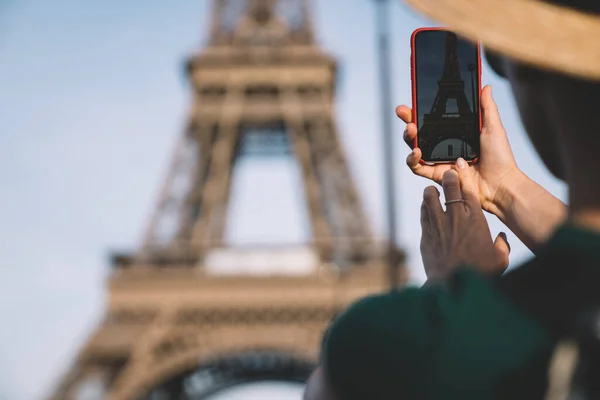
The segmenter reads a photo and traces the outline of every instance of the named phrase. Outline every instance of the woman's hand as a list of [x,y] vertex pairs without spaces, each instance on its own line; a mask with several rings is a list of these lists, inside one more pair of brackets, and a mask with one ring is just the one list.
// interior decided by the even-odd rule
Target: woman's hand
[[[483,126],[480,138],[481,151],[479,163],[468,167],[474,182],[474,191],[482,208],[498,217],[534,254],[540,246],[544,244],[559,224],[563,222],[567,213],[566,205],[520,171],[516,164],[505,130],[501,122],[496,105],[492,97],[491,87],[486,86],[481,93],[481,103],[483,115]],[[424,165],[420,163],[422,152],[416,147],[407,158],[407,164],[415,174],[432,180],[441,185],[445,172],[457,168],[451,164]],[[399,106],[396,110],[397,115],[407,124],[404,134],[404,139],[411,148],[417,135],[417,127],[412,121],[412,110],[405,106]]]
[[506,239],[506,235],[502,233],[493,242],[487,222],[481,208],[480,197],[473,171],[462,158],[456,162],[456,170],[446,169],[441,179],[446,201],[446,211],[441,207],[438,190],[432,186],[425,188],[424,199],[421,208],[421,225],[422,229],[421,250],[424,265],[428,278],[432,280],[443,279],[456,267],[460,265],[468,265],[474,267],[483,272],[491,274],[501,274],[507,268],[510,248]]
[[[480,203],[483,209],[495,215],[499,215],[499,206],[496,202],[497,195],[504,185],[519,181],[523,175],[517,166],[504,128],[501,122],[497,107],[493,99],[491,87],[487,86],[482,90],[481,99],[483,125],[480,137],[480,143],[481,153],[479,162],[469,167],[472,171]],[[451,164],[425,165],[420,163],[422,156],[420,148],[414,148],[407,158],[407,164],[415,174],[432,180],[441,185],[443,174],[455,166]],[[412,120],[412,110],[406,106],[398,106],[396,110],[397,116],[407,124],[404,134],[404,139],[412,148],[417,132],[417,126]]]

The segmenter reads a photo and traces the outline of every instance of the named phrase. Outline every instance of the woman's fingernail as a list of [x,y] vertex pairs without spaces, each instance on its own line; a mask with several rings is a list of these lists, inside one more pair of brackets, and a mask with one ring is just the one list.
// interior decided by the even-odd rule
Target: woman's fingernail
[[466,168],[467,164],[465,160],[462,158],[458,158],[457,161],[457,166],[459,169],[463,169]]
[[502,236],[506,243],[510,253],[511,250],[511,247],[509,242],[508,241],[506,233],[502,232],[499,234]]

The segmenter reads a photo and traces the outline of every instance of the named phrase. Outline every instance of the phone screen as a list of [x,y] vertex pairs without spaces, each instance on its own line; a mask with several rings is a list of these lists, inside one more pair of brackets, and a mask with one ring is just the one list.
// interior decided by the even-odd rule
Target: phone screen
[[480,77],[479,46],[461,38],[448,30],[420,30],[414,34],[413,51],[414,62],[413,79],[413,90],[415,90],[415,104],[418,133],[417,146],[422,150],[422,159],[426,162],[454,162],[459,156],[470,162],[479,157],[480,149],[479,139],[480,131],[479,83]]

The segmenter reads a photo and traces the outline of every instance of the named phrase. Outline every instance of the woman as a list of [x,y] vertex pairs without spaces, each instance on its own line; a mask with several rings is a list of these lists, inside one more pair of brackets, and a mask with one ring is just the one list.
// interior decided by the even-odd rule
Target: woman
[[[527,133],[548,169],[568,184],[569,193],[568,221],[555,232],[554,226],[563,219],[565,207],[517,170],[488,87],[481,93],[485,124],[482,134],[481,166],[468,168],[461,159],[453,168],[420,166],[418,148],[407,159],[414,172],[442,183],[448,203],[444,212],[435,187],[426,188],[422,210],[422,254],[430,285],[363,299],[343,313],[330,328],[322,350],[322,365],[308,384],[307,395],[313,398],[370,399],[542,399],[546,393],[548,370],[557,342],[574,334],[579,316],[600,306],[600,178],[599,135],[600,114],[596,109],[600,103],[600,2],[588,0],[406,0],[410,5],[465,37],[483,42],[486,49],[495,51],[490,63],[511,85]],[[503,239],[492,240],[481,207],[499,216],[535,253],[537,258],[499,277],[507,264],[507,247]],[[416,133],[407,107],[398,107],[397,114],[408,124],[405,136],[409,141]]]

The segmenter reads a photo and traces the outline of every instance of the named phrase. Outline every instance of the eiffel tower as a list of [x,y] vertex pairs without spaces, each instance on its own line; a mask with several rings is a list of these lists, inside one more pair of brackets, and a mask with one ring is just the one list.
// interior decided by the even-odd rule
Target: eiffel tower
[[[458,41],[457,35],[451,32],[446,32],[446,40],[444,62],[444,68],[441,78],[438,82],[438,91],[429,113],[424,115],[423,125],[420,129],[420,135],[419,146],[422,151],[424,159],[445,161],[461,157],[472,159],[479,151],[479,145],[478,138],[474,138],[472,132],[478,132],[478,122],[477,114],[473,112],[469,104],[465,90],[465,83],[461,75],[457,53]],[[450,100],[456,101],[457,110],[450,111],[448,105]]]
[[[337,63],[316,45],[307,0],[214,0],[208,45],[188,61],[187,68],[193,89],[193,106],[158,200],[156,209],[139,250],[131,254],[114,254],[106,314],[50,398],[55,399],[101,398],[110,400],[159,399],[203,399],[235,384],[266,380],[304,382],[316,362],[322,334],[330,320],[353,300],[390,287],[384,260],[386,244],[377,245],[372,236],[348,168],[333,116]],[[232,174],[237,161],[247,153],[262,155],[288,153],[298,160],[312,229],[312,240],[306,247],[265,249],[228,246],[224,237]]]

